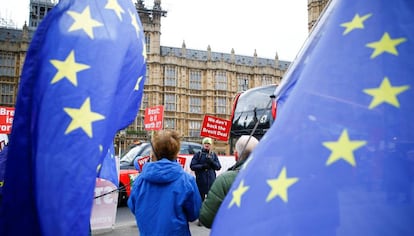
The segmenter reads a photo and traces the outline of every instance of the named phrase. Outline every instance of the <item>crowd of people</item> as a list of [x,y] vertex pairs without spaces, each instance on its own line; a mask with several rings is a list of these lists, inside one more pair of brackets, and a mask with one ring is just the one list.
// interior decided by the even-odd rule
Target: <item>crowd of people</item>
[[145,164],[141,173],[135,181],[127,205],[135,216],[140,235],[191,235],[189,223],[199,219],[198,225],[211,228],[216,214],[238,173],[258,142],[256,138],[246,135],[240,137],[236,143],[234,154],[237,162],[225,172],[216,178],[216,172],[222,168],[217,155],[212,149],[213,141],[210,137],[202,140],[203,148],[193,156],[190,166],[191,170],[195,172],[195,177],[184,171],[177,161],[178,154],[180,149],[180,138],[177,132],[163,130],[155,134],[152,138],[152,161]]

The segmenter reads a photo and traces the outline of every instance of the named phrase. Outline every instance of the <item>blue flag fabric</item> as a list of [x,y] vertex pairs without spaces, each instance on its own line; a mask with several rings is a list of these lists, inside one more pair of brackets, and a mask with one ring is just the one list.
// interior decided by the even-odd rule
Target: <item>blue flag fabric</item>
[[286,76],[284,82],[276,92],[277,99],[284,102],[275,122],[254,151],[245,169],[241,170],[222,204],[214,221],[211,235],[365,235],[414,235],[414,187],[414,81],[414,43],[414,2],[409,0],[382,1],[332,0]]
[[28,50],[21,78],[9,147],[0,223],[0,235],[88,235],[97,169],[102,162],[117,131],[124,128],[135,119],[142,97],[146,67],[143,29],[135,8],[131,1],[110,0],[106,1],[94,0],[61,0],[47,15],[38,28]]
[[8,146],[5,146],[0,148],[0,206],[1,206],[3,191],[4,182],[5,170],[7,158],[8,148]]
[[98,168],[98,177],[109,181],[113,183],[116,188],[117,188],[119,184],[119,180],[117,170],[117,166],[115,157],[114,153],[115,153],[114,147],[112,144],[108,149],[108,151],[103,160],[101,165]]

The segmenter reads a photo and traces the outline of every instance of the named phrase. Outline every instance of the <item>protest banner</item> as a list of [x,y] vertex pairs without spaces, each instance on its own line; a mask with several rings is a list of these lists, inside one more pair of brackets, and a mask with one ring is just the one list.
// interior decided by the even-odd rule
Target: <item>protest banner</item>
[[223,141],[227,141],[229,137],[229,133],[231,126],[231,122],[228,120],[212,116],[206,115],[205,115],[201,129],[200,136],[206,137],[210,137],[215,139]]
[[145,130],[161,130],[163,126],[163,119],[164,107],[161,105],[153,107],[147,108],[145,110],[144,124]]

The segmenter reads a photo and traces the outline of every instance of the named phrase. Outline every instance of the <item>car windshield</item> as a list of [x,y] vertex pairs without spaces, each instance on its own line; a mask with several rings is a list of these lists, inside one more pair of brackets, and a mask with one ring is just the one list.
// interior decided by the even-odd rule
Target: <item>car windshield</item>
[[144,143],[142,144],[137,146],[131,149],[124,155],[120,158],[120,162],[124,162],[131,163],[137,155],[139,153],[148,145],[148,143]]

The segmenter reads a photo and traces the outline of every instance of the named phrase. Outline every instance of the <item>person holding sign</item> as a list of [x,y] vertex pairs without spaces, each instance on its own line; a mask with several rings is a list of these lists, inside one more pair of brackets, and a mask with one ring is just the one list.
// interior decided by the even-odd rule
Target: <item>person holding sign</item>
[[211,150],[212,144],[212,139],[207,137],[202,140],[203,147],[201,151],[197,152],[193,157],[190,166],[191,170],[195,171],[197,185],[203,202],[211,186],[216,178],[216,171],[221,170],[221,165],[218,158],[216,153]]

